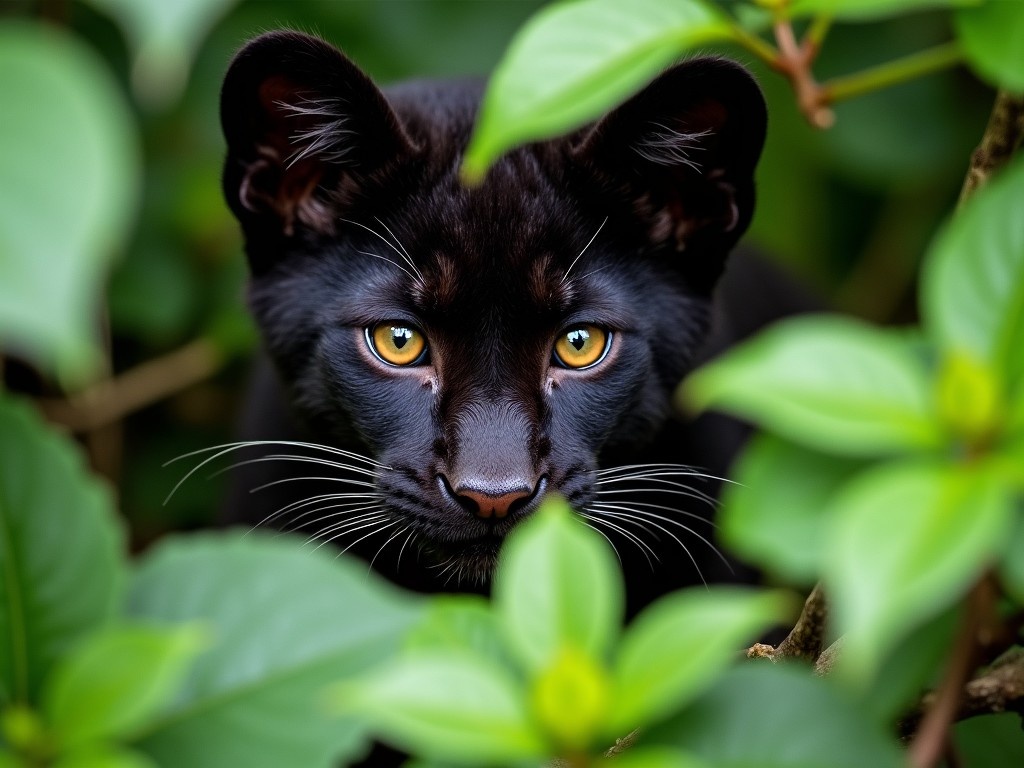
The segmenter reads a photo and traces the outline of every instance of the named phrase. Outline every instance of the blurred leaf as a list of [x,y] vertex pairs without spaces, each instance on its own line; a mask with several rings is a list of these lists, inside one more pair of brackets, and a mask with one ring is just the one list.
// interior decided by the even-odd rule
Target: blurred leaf
[[142,103],[152,106],[166,106],[178,99],[186,84],[193,56],[210,28],[237,0],[110,0],[88,0],[98,9],[110,14],[122,26],[134,49],[132,80],[137,99]]
[[301,765],[305,768],[327,767],[359,753],[365,745],[363,728],[351,720],[339,721],[326,713],[321,696],[325,685],[361,671],[395,652],[401,635],[421,616],[416,604],[366,573],[365,566],[300,546],[300,540],[281,537],[212,535],[167,540],[143,560],[131,591],[129,613],[141,619],[169,623],[199,622],[210,628],[215,644],[197,660],[174,706],[147,728],[138,745],[164,768],[221,768],[235,764],[255,768]]
[[87,473],[76,446],[50,431],[28,406],[0,395],[0,703],[34,702],[41,683],[56,660],[88,634],[105,623],[112,615],[120,599],[124,576],[122,533],[116,521],[107,489]]
[[749,418],[791,440],[829,453],[853,456],[934,448],[941,444],[943,439],[933,408],[929,384],[923,368],[913,356],[903,336],[892,331],[873,328],[850,319],[831,316],[800,317],[780,323],[700,369],[684,383],[682,395],[700,408],[714,407]]
[[158,768],[154,762],[146,756],[135,752],[113,747],[101,747],[82,752],[64,756],[53,763],[51,768]]
[[834,605],[837,631],[845,636],[841,665],[850,679],[864,682],[874,675],[883,659],[909,629],[953,604],[989,564],[1005,540],[1012,513],[1007,489],[985,468],[966,470],[945,463],[914,463],[888,464],[865,472],[846,486],[835,503],[833,528],[825,552],[825,585]]
[[725,486],[719,522],[722,539],[730,549],[746,560],[766,569],[790,582],[812,583],[820,573],[822,548],[828,525],[827,510],[836,491],[858,471],[866,466],[865,462],[828,456],[809,450],[767,434],[760,434],[749,443],[731,474],[737,483]]
[[[1020,605],[1024,606],[1024,515],[1018,511],[1014,525],[1013,533],[1010,537],[1002,565],[1001,574],[1003,584],[1013,597]],[[1018,501],[1018,507],[1022,506]]]
[[710,587],[706,591],[690,590],[675,593],[661,599],[641,613],[625,634],[613,668],[615,684],[609,726],[612,733],[622,734],[660,719],[681,706],[702,690],[739,656],[743,643],[754,640],[760,632],[785,618],[793,603],[783,594],[724,587]]
[[143,340],[153,345],[165,345],[181,339],[195,313],[198,293],[198,287],[180,250],[161,244],[136,249],[113,273],[109,289],[109,305],[112,328],[117,332]]
[[968,350],[1003,373],[1010,385],[1024,375],[1024,217],[1020,216],[1020,202],[1024,194],[1024,161],[1019,160],[972,197],[950,222],[934,243],[927,258],[922,279],[922,311],[927,327],[948,350]]
[[382,738],[417,754],[473,765],[512,761],[543,756],[545,745],[529,718],[524,692],[506,671],[496,664],[457,652],[434,651],[418,653],[395,661],[356,682],[338,686],[335,701],[347,712],[354,712],[367,719]]
[[791,18],[810,14],[831,16],[841,19],[864,21],[929,9],[943,7],[977,5],[983,0],[792,0],[786,10],[786,15]]
[[68,383],[79,383],[95,370],[98,360],[99,294],[108,266],[121,247],[136,210],[139,158],[134,122],[112,77],[94,53],[76,40],[48,27],[5,21],[0,24],[0,93],[4,94],[4,118],[0,123],[0,272],[0,342]]
[[1021,720],[1018,714],[1008,712],[972,718],[955,724],[953,735],[953,741],[958,753],[963,755],[964,764],[973,768],[1007,768],[1007,766],[1024,765],[1024,730],[1021,726]]
[[958,38],[972,68],[995,87],[1015,92],[1024,91],[1024,46],[1020,43],[1024,36],[1024,3],[990,0],[980,7],[960,10],[955,14],[955,27]]
[[892,723],[918,703],[925,692],[938,686],[954,641],[960,618],[960,610],[952,608],[909,632],[885,658],[878,672],[865,689],[856,693],[861,703],[862,711],[869,714],[880,724]]
[[845,697],[835,686],[797,666],[748,663],[727,673],[703,696],[672,720],[641,736],[644,743],[666,743],[678,746],[716,768],[839,768],[898,768],[905,765],[903,755],[883,729],[871,721],[856,703]]
[[609,764],[615,768],[703,768],[706,764],[685,752],[666,748],[637,746],[631,748],[616,756]]
[[729,19],[713,6],[700,0],[634,0],[627,4],[617,0],[584,0],[551,5],[541,10],[519,32],[491,77],[462,170],[466,177],[481,180],[490,164],[508,149],[529,141],[563,134],[595,118],[633,94],[688,48],[734,35]]
[[194,628],[161,628],[142,626],[119,626],[104,630],[89,637],[57,665],[44,690],[42,710],[64,749],[104,740],[116,740],[130,735],[170,702],[203,643],[202,634]]
[[616,638],[623,613],[623,599],[621,577],[615,556],[603,538],[575,517],[564,500],[552,497],[544,502],[538,512],[520,526],[503,547],[494,585],[495,606],[507,644],[521,663],[531,670],[545,668],[563,647],[570,646],[597,659],[603,659]]
[[433,597],[428,603],[423,620],[405,637],[405,647],[415,651],[434,651],[441,650],[466,653],[485,660],[507,661],[507,653],[497,618],[489,603],[485,598],[475,595],[447,595],[441,594]]

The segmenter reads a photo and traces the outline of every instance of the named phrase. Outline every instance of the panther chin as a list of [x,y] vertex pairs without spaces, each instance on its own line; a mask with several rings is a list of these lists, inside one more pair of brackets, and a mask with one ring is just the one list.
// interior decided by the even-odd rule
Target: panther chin
[[446,584],[462,586],[486,587],[490,584],[497,566],[504,537],[495,535],[490,535],[466,541],[450,542],[424,541],[421,546],[421,557],[436,573],[436,578]]

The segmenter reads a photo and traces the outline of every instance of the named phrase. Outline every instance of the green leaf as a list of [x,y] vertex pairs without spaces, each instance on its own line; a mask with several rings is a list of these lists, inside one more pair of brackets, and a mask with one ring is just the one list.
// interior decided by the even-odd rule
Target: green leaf
[[[1024,605],[1024,514],[1018,512],[1001,567],[1001,575],[1004,586],[1010,594],[1020,605]],[[1018,501],[1018,507],[1022,506]]]
[[1024,3],[990,0],[977,8],[961,9],[954,17],[957,36],[972,68],[995,87],[1015,92],[1024,91],[1024,46],[1020,43],[1024,36]]
[[436,595],[428,603],[423,620],[405,637],[405,648],[415,651],[432,651],[441,650],[466,653],[482,659],[492,659],[502,661],[512,668],[498,620],[489,602],[485,598],[474,595]]
[[152,760],[143,754],[114,747],[97,747],[63,756],[53,764],[51,768],[159,768]]
[[322,550],[312,551],[302,547],[299,539],[257,536],[208,535],[167,540],[144,560],[131,591],[129,614],[144,620],[168,623],[199,622],[210,630],[214,645],[196,661],[174,705],[145,729],[138,745],[164,768],[218,768],[235,765],[259,768],[299,765],[308,768],[335,766],[338,760],[358,754],[364,747],[364,729],[351,720],[340,721],[328,715],[321,696],[326,684],[351,676],[395,653],[402,634],[420,617],[418,605],[367,573],[366,568]]
[[139,150],[135,126],[114,79],[94,53],[75,39],[48,27],[6,21],[0,24],[0,93],[4,93],[4,116],[0,127],[0,227],[0,342],[43,368],[75,384],[94,371],[99,358],[97,336],[101,288],[109,264],[121,248],[136,209],[139,175]]
[[792,601],[783,594],[713,586],[705,591],[687,590],[663,598],[641,613],[625,634],[613,666],[614,686],[610,723],[611,733],[624,733],[662,718],[699,693],[739,656],[742,644],[752,640],[769,626],[784,619],[793,607]]
[[645,747],[631,747],[615,757],[612,765],[616,768],[703,768],[706,764],[685,752],[669,748]]
[[0,703],[34,702],[41,683],[55,661],[85,636],[106,622],[112,615],[120,599],[124,576],[122,532],[115,519],[109,491],[86,471],[76,446],[50,431],[28,406],[0,395]]
[[955,724],[953,740],[958,753],[963,755],[967,765],[971,768],[1005,768],[1009,766],[1024,764],[1024,731],[1018,714],[1008,712],[969,719]]
[[597,659],[604,658],[616,638],[623,613],[623,589],[616,557],[603,538],[576,518],[563,500],[552,497],[545,501],[535,515],[519,527],[504,546],[495,579],[494,592],[495,606],[507,644],[521,663],[531,670],[543,669],[564,646],[571,646]]
[[864,21],[883,18],[936,8],[977,5],[983,0],[793,0],[785,10],[785,16],[792,18],[811,14],[830,16],[841,19]]
[[334,700],[343,710],[357,713],[368,721],[383,739],[402,748],[424,756],[476,765],[539,757],[545,754],[545,744],[530,720],[524,690],[501,666],[451,650],[418,653],[395,661],[356,682],[339,686]]
[[563,134],[595,118],[633,94],[689,48],[734,35],[731,24],[724,15],[702,0],[633,0],[628,4],[617,0],[581,0],[577,2],[553,4],[541,10],[520,31],[492,75],[463,166],[464,176],[478,181],[502,152],[526,142]]
[[180,96],[186,85],[191,61],[207,33],[238,0],[176,0],[172,3],[161,0],[89,0],[96,8],[109,14],[121,24],[132,45],[134,57],[132,72],[133,87],[139,101],[152,106],[167,106]]
[[748,663],[721,676],[708,692],[674,719],[643,735],[644,743],[665,743],[677,746],[718,768],[875,768],[898,768],[905,765],[903,755],[885,730],[870,720],[857,704],[821,678],[810,675],[805,669],[793,666]]
[[820,574],[822,546],[829,521],[826,513],[837,490],[866,464],[862,461],[833,457],[809,450],[767,434],[760,434],[749,443],[732,474],[736,482],[725,487],[719,520],[721,539],[734,553],[790,582],[813,582]]
[[683,398],[703,409],[711,406],[749,418],[793,441],[832,454],[857,456],[935,448],[943,441],[926,372],[915,356],[905,334],[873,328],[851,319],[828,316],[798,318],[782,322],[694,373],[683,385]]
[[1007,536],[1012,510],[1006,487],[986,468],[968,470],[945,464],[916,462],[886,465],[862,474],[844,489],[834,508],[835,521],[825,551],[824,581],[833,602],[837,631],[845,637],[840,666],[852,681],[869,682],[883,659],[908,630],[953,604],[992,561]]
[[106,740],[116,740],[129,736],[169,703],[181,683],[190,664],[202,646],[204,636],[195,628],[170,629],[142,626],[116,626],[92,635],[58,664],[45,689],[42,708],[49,724],[64,748]]
[[922,287],[922,309],[927,329],[950,351],[968,350],[1006,376],[1008,392],[1024,373],[1024,218],[1019,215],[1020,201],[1024,195],[1024,161],[1019,160],[973,197],[949,223],[931,247],[924,268]]
[[936,688],[941,684],[941,676],[948,664],[948,659],[961,619],[960,611],[954,607],[927,621],[904,636],[886,656],[878,671],[867,687],[856,692],[864,712],[871,714],[876,722],[884,724],[896,722],[900,716],[910,711],[920,700],[923,691]]

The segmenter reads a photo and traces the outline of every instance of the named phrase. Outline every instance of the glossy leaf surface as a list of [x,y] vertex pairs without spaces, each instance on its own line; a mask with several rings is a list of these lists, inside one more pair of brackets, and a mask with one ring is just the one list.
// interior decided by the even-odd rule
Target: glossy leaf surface
[[538,139],[561,135],[603,114],[639,89],[689,48],[732,36],[731,24],[721,12],[702,0],[633,0],[629,4],[616,0],[582,0],[578,2],[554,4],[543,9],[521,29],[491,77],[464,165],[465,176],[479,180],[496,158],[513,146]]
[[614,686],[610,727],[612,733],[624,733],[660,719],[699,693],[737,658],[741,650],[772,624],[784,620],[791,604],[784,595],[723,587],[712,587],[705,591],[683,591],[665,597],[640,614],[625,634],[613,666]]
[[836,502],[835,523],[826,546],[825,585],[834,602],[837,631],[845,637],[841,663],[851,679],[865,680],[876,671],[880,662],[909,629],[955,603],[1000,551],[1012,521],[1008,492],[992,473],[981,470],[969,471],[938,463],[915,462],[885,465],[860,476],[847,487]]
[[314,552],[301,546],[300,540],[262,536],[207,535],[167,541],[146,558],[138,572],[130,596],[129,614],[140,619],[168,623],[199,622],[210,634],[212,646],[195,661],[174,705],[142,733],[138,745],[164,768],[220,768],[229,764],[271,768],[283,765],[330,766],[365,749],[364,730],[353,721],[333,718],[325,707],[324,689],[332,683],[358,673],[394,653],[402,635],[421,615],[417,604],[366,573],[366,568],[322,550]]
[[504,545],[494,587],[495,606],[506,642],[521,663],[532,671],[546,667],[563,646],[570,646],[597,659],[603,658],[617,637],[623,610],[622,582],[616,559],[606,540],[575,517],[564,501],[552,498],[546,501],[534,516],[522,525]]
[[120,600],[124,577],[122,531],[114,516],[109,490],[88,474],[76,445],[50,431],[28,406],[0,394],[0,701],[35,701],[41,684],[55,662],[76,643],[109,620]]
[[970,199],[965,208],[955,215],[933,245],[926,262],[922,286],[922,310],[927,327],[947,349],[968,351],[1003,374],[1009,384],[1020,381],[1024,370],[1024,217],[1019,216],[1020,202],[1024,194],[1024,161],[1019,160]]
[[683,397],[700,407],[725,410],[750,419],[795,442],[829,453],[854,456],[928,449],[940,445],[943,438],[933,407],[931,388],[923,365],[916,359],[906,338],[892,331],[880,330],[843,317],[802,317],[780,323],[699,370],[684,383]]

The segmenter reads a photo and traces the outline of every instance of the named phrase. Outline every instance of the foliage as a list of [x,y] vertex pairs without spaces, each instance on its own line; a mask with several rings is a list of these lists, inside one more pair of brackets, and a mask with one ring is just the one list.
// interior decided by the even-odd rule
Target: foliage
[[[735,648],[786,617],[788,600],[781,594],[725,587],[670,595],[644,610],[619,639],[622,584],[613,552],[601,536],[578,520],[563,501],[550,499],[517,532],[501,555],[493,607],[489,612],[472,598],[448,603],[443,618],[435,614],[428,619],[434,631],[420,634],[405,654],[361,680],[339,688],[335,698],[340,708],[363,714],[385,738],[417,754],[465,764],[512,763],[527,759],[591,755],[596,758],[613,739],[641,726],[657,723],[695,699],[735,660]],[[496,653],[483,654],[465,640],[467,625],[488,626]]]
[[[668,596],[623,629],[619,567],[602,540],[555,500],[513,536],[503,554],[493,604],[469,596],[414,599],[376,582],[361,567],[288,538],[229,535],[168,537],[130,567],[112,492],[88,470],[72,441],[49,428],[21,398],[0,394],[0,766],[26,768],[329,765],[358,760],[373,733],[440,762],[536,764],[557,755],[576,767],[601,762],[603,750],[638,726],[644,732],[614,766],[892,766],[903,762],[890,730],[946,666],[961,607],[976,608],[980,591],[997,589],[996,617],[1020,618],[1024,597],[1024,228],[1017,212],[1024,189],[1024,164],[1018,161],[951,218],[929,249],[920,286],[922,328],[891,330],[841,318],[805,318],[780,325],[694,375],[683,392],[688,402],[732,411],[765,427],[743,457],[721,518],[723,536],[735,550],[785,582],[803,586],[824,578],[843,642],[833,675],[736,660],[736,649],[785,616],[788,600],[777,592],[717,588]],[[62,25],[0,15],[0,78],[6,109],[0,128],[0,342],[5,380],[32,394],[102,395],[105,358],[99,307],[109,277],[109,318],[117,368],[198,336],[228,359],[251,349],[252,335],[237,304],[237,239],[216,187],[215,88],[229,52],[245,35],[286,18],[350,40],[349,51],[380,75],[450,73],[456,49],[479,48],[474,67],[489,68],[508,22],[519,23],[531,5],[404,4],[334,4],[311,11],[302,3],[74,1]],[[1023,4],[976,0],[765,0],[714,5],[704,0],[580,0],[550,5],[527,24],[495,71],[463,172],[471,181],[510,146],[572,130],[627,98],[680,53],[714,43],[741,49],[796,82],[820,53],[823,72],[860,71],[878,46],[894,58],[887,65],[811,84],[803,115],[818,125],[839,102],[949,66],[962,57],[977,74],[1001,88],[1021,90]],[[890,238],[863,246],[899,261],[906,277],[980,122],[948,78],[876,93],[840,108],[833,132],[812,137],[768,74],[763,76],[775,117],[761,173],[762,201],[752,238],[806,262],[824,252],[845,254],[813,269],[840,272],[854,262],[867,209]],[[982,718],[959,725],[955,741],[980,766],[1024,760],[1018,717]],[[131,452],[120,501],[162,497],[147,470],[175,452],[165,443]],[[806,20],[804,60],[761,35]],[[956,41],[930,50],[930,33],[951,20]],[[143,541],[162,527],[132,512]],[[195,396],[175,406],[190,419],[204,408]],[[122,85],[128,80],[148,115],[135,113]],[[359,33],[386,35],[360,53]],[[885,315],[860,294],[861,315]],[[885,226],[887,206],[901,226]]]

